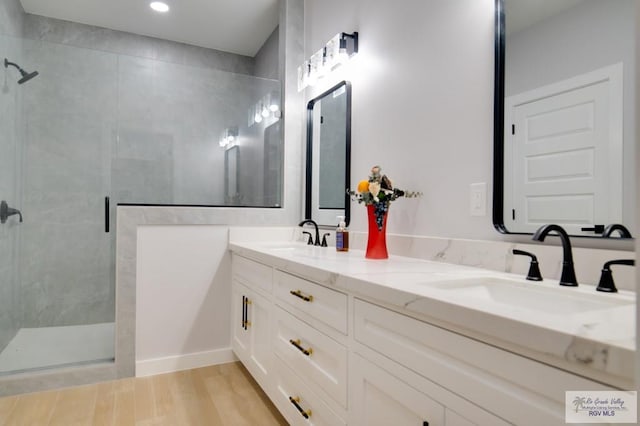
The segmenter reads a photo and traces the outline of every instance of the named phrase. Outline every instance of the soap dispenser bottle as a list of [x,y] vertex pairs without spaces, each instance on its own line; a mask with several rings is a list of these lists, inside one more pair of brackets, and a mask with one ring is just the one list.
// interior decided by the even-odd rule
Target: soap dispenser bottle
[[338,216],[339,222],[336,232],[336,251],[341,252],[347,252],[349,248],[349,233],[346,228],[345,216]]

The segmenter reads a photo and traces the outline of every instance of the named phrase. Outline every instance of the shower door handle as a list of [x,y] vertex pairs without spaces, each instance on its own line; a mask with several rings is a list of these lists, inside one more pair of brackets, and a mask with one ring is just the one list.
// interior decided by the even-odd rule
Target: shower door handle
[[109,204],[110,206],[110,200],[108,196],[106,196],[105,199],[105,233],[109,233],[110,231],[110,209]]

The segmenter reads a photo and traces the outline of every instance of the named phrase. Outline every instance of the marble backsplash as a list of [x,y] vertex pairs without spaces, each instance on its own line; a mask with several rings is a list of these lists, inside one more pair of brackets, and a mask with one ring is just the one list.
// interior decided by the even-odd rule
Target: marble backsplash
[[[390,254],[448,263],[457,264],[522,275],[526,275],[529,268],[529,257],[512,255],[513,248],[531,252],[537,256],[542,276],[547,279],[559,280],[562,268],[562,250],[557,237],[549,237],[545,243],[530,244],[482,240],[451,239],[435,237],[387,234],[387,245]],[[604,262],[615,259],[635,259],[635,253],[630,251],[598,249],[574,247],[573,252],[576,274],[579,284],[597,286]],[[301,228],[256,228],[247,228],[231,227],[230,241],[273,240],[284,240],[291,239],[292,235],[294,240],[304,241]],[[617,289],[635,291],[635,267],[623,266],[614,266],[612,270]],[[367,233],[351,231],[350,236],[350,248],[364,250],[367,242]],[[332,231],[328,241],[330,245],[334,244],[334,234]]]
[[[388,250],[393,254],[429,260],[477,267],[504,272],[526,275],[529,268],[529,258],[525,256],[513,255],[511,250],[518,249],[530,252],[537,256],[542,276],[549,279],[559,279],[562,271],[562,249],[559,245],[559,238],[550,236],[545,243],[529,244],[495,241],[438,238],[434,237],[398,235],[390,234],[387,238]],[[597,285],[605,262],[615,259],[635,259],[635,252],[573,247],[573,252],[576,274],[579,284]],[[635,267],[623,266],[614,266],[612,270],[617,289],[635,291]],[[367,241],[367,234],[353,232],[351,238],[351,247],[365,249]]]

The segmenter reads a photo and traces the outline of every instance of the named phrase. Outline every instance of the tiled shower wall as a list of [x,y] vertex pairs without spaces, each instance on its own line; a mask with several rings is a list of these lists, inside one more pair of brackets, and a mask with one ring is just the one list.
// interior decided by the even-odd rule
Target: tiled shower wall
[[0,0],[0,34],[18,37],[22,36],[25,13],[19,0]]
[[[0,83],[0,199],[6,200],[12,208],[20,204],[19,193],[15,176],[19,173],[19,148],[20,114],[22,97],[17,84],[17,71],[13,69],[4,70],[2,65],[2,76]],[[17,313],[15,307],[15,298],[17,294],[16,267],[16,243],[19,237],[20,228],[16,223],[17,219],[13,216],[4,224],[0,224],[0,352],[13,337],[18,330]],[[19,36],[22,30],[23,20],[22,8],[18,0],[0,0],[0,60],[7,58],[13,62],[21,62],[21,40]]]
[[[248,107],[267,92],[280,89],[277,81],[252,77],[256,60],[248,57],[32,15],[24,15],[21,59],[26,70],[39,70],[40,76],[20,87],[24,98],[22,144],[24,155],[21,190],[25,197],[20,206],[28,219],[20,228],[19,291],[14,291],[20,302],[7,307],[23,328],[114,321],[115,204],[120,203],[186,204],[224,204],[224,152],[216,145],[223,129],[233,125],[246,128]],[[111,233],[104,233],[104,196],[111,197]],[[263,141],[244,139],[247,148]],[[255,128],[246,134],[261,135]]]

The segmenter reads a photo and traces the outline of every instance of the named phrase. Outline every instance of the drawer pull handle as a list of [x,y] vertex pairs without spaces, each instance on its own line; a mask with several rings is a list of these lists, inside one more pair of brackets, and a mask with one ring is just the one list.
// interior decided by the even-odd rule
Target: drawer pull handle
[[312,414],[311,410],[306,410],[306,411],[299,405],[300,399],[299,397],[293,397],[289,396],[290,401],[296,408],[305,419],[309,419],[309,418]]
[[291,294],[307,302],[312,302],[313,300],[313,296],[311,295],[307,296],[303,295],[301,291],[300,290],[296,290],[296,291],[291,290],[290,293]]
[[307,356],[310,356],[313,352],[312,348],[306,349],[305,349],[301,346],[301,342],[300,340],[296,340],[290,339],[290,343],[294,346],[301,352]]
[[250,325],[251,327],[251,323],[252,322],[248,321],[248,305],[251,305],[252,303],[248,297],[244,296],[243,297],[243,310],[242,327],[245,331]]
[[246,306],[246,296],[243,295],[242,298],[242,327],[245,331],[246,329],[246,321],[247,317]]

